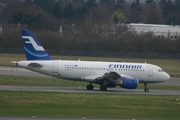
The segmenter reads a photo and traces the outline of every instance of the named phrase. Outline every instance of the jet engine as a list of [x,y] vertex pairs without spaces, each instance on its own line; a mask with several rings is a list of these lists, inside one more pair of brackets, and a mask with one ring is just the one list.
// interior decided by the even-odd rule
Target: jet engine
[[123,78],[120,80],[115,82],[115,84],[121,86],[122,88],[131,89],[136,89],[139,83],[139,81],[135,78]]

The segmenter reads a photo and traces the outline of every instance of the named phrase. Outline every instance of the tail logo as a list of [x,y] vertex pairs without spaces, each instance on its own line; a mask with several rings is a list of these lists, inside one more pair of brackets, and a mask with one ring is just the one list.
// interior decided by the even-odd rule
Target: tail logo
[[25,41],[25,43],[29,44],[33,44],[32,45],[36,51],[44,51],[44,49],[41,45],[40,47],[31,36],[22,36],[23,39],[28,39],[30,41]]

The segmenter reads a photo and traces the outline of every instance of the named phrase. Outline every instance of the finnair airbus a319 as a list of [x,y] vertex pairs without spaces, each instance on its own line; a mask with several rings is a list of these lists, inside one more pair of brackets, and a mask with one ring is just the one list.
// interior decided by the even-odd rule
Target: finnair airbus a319
[[87,90],[93,90],[94,87],[93,87],[92,83],[99,84],[100,86],[100,90],[102,91],[106,91],[108,87],[114,87],[119,86],[123,88],[130,89],[135,89],[137,88],[139,83],[144,83],[145,88],[144,89],[145,93],[149,91],[148,87],[148,83],[157,83],[166,81],[170,79],[170,76],[159,67],[155,65],[143,63],[137,63],[115,62],[104,62],[86,61],[82,61],[76,60],[78,61],[62,60],[55,60],[50,57],[46,52],[32,33],[28,30],[22,30],[22,37],[24,45],[24,49],[26,54],[26,59],[28,59],[24,61],[12,62],[15,63],[19,66],[37,72],[55,77],[60,78],[67,79],[65,80],[82,81],[88,82],[90,83],[86,86]]

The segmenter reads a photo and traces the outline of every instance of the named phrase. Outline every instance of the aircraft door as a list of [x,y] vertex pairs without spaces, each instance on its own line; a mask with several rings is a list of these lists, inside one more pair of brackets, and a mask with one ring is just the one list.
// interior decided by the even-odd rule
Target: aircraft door
[[58,73],[59,71],[59,67],[58,62],[53,62],[53,73]]
[[148,65],[147,68],[148,66],[148,75],[149,77],[153,77],[154,73],[153,72],[153,66]]

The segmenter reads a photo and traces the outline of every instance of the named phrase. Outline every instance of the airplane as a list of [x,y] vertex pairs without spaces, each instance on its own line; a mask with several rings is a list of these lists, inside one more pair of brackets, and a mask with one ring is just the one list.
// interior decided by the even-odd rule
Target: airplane
[[27,69],[33,71],[54,77],[59,78],[66,79],[64,80],[80,81],[89,82],[89,83],[86,87],[87,90],[93,90],[94,88],[95,87],[91,84],[99,84],[100,86],[100,90],[102,91],[106,91],[108,87],[109,88],[119,86],[126,89],[135,89],[138,87],[139,83],[143,83],[144,85],[144,90],[145,92],[149,92],[148,84],[151,83],[157,83],[164,82],[170,79],[170,77],[168,73],[164,72],[161,68],[157,66],[152,64],[142,63],[117,62],[84,61],[76,60],[78,61],[68,60],[55,60],[48,55],[48,54],[38,41],[31,31],[29,30],[21,30],[23,43],[24,43],[24,48],[26,55],[26,60],[22,61],[13,61],[11,62],[16,63],[16,65]]

